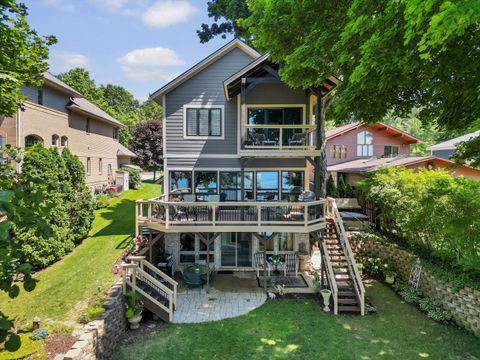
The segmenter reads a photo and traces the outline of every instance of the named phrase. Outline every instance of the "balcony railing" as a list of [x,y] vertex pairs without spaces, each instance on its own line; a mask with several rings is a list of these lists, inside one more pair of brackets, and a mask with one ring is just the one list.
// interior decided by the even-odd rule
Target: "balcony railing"
[[202,227],[204,232],[206,228],[211,228],[211,231],[227,231],[226,228],[239,228],[237,230],[253,228],[258,232],[260,228],[267,227],[280,228],[284,227],[306,229],[312,227],[321,228],[325,222],[325,200],[320,200],[309,202],[207,202],[174,202],[161,199],[153,199],[151,200],[137,200],[136,205],[136,211],[137,223],[151,223],[171,231],[175,229],[181,230],[186,227]]
[[315,150],[314,137],[315,125],[245,125],[245,133],[242,145],[242,149],[247,150],[261,149],[270,150],[284,150],[288,149],[293,150]]

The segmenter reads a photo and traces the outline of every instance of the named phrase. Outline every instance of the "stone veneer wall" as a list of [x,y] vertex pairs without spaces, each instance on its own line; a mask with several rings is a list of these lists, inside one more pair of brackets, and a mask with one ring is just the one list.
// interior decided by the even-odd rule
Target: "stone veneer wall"
[[101,319],[90,322],[84,326],[83,332],[72,347],[63,357],[64,360],[105,360],[109,358],[113,350],[119,343],[127,329],[127,323],[124,314],[125,310],[121,282],[117,282],[108,292],[109,297],[103,304],[106,310]]
[[[450,285],[436,278],[427,270],[423,268],[421,274],[419,285],[419,289],[427,296],[437,301],[452,313],[454,321],[460,326],[472,331],[476,336],[480,337],[480,291],[466,287],[455,292]],[[350,234],[349,239],[352,249],[356,256],[361,253],[367,256],[378,257],[394,266],[399,277],[404,281],[408,281],[412,267],[417,257],[406,251],[384,243],[376,239],[375,235],[358,233]]]

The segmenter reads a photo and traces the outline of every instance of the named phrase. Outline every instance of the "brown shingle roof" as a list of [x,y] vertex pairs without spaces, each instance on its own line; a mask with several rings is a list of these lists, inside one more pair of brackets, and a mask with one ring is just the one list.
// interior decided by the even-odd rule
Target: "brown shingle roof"
[[355,122],[337,127],[333,129],[326,131],[326,140],[342,135],[357,128],[362,126],[374,128],[387,131],[389,134],[401,136],[403,138],[410,144],[415,144],[422,143],[422,141],[412,135],[405,132],[394,127],[381,122],[370,124],[363,124],[359,122]]
[[55,87],[55,88],[64,92],[72,96],[82,96],[82,94],[77,91],[56,77],[48,72],[43,72],[42,75],[45,81],[46,85],[49,85]]
[[452,161],[432,156],[407,156],[403,157],[390,158],[380,158],[358,159],[333,165],[327,167],[327,171],[334,172],[361,173],[376,170],[382,167],[401,166],[407,167],[415,164],[421,162],[434,160],[444,162],[446,166],[453,164]]
[[82,112],[97,118],[103,121],[110,123],[111,125],[115,125],[119,127],[125,127],[122,123],[108,114],[86,99],[82,97],[72,97],[66,107],[71,110],[76,111]]

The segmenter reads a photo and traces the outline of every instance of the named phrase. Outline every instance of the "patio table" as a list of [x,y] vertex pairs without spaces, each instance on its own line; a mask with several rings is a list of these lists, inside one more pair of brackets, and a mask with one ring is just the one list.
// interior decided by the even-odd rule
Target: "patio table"
[[189,284],[194,285],[198,285],[198,286],[202,285],[205,281],[207,273],[207,269],[206,266],[196,264],[186,267],[183,272],[183,277],[188,280],[187,281]]
[[280,272],[278,268],[280,265],[280,267],[283,266],[284,262],[284,259],[273,259],[272,255],[267,257],[267,262],[273,266],[274,272],[274,273],[278,274]]

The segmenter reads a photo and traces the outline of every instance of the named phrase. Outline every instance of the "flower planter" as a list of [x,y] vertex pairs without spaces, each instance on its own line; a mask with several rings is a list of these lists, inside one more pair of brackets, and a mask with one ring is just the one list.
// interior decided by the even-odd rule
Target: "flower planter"
[[390,285],[392,285],[395,281],[395,275],[386,275],[385,278],[385,282]]
[[329,307],[329,303],[331,294],[331,291],[327,289],[322,289],[320,292],[322,296],[324,302],[324,306],[323,311],[328,312],[330,311]]
[[139,314],[134,316],[130,318],[128,318],[128,322],[130,323],[130,329],[133,330],[137,329],[139,328],[139,324],[142,318],[142,314],[141,313]]

